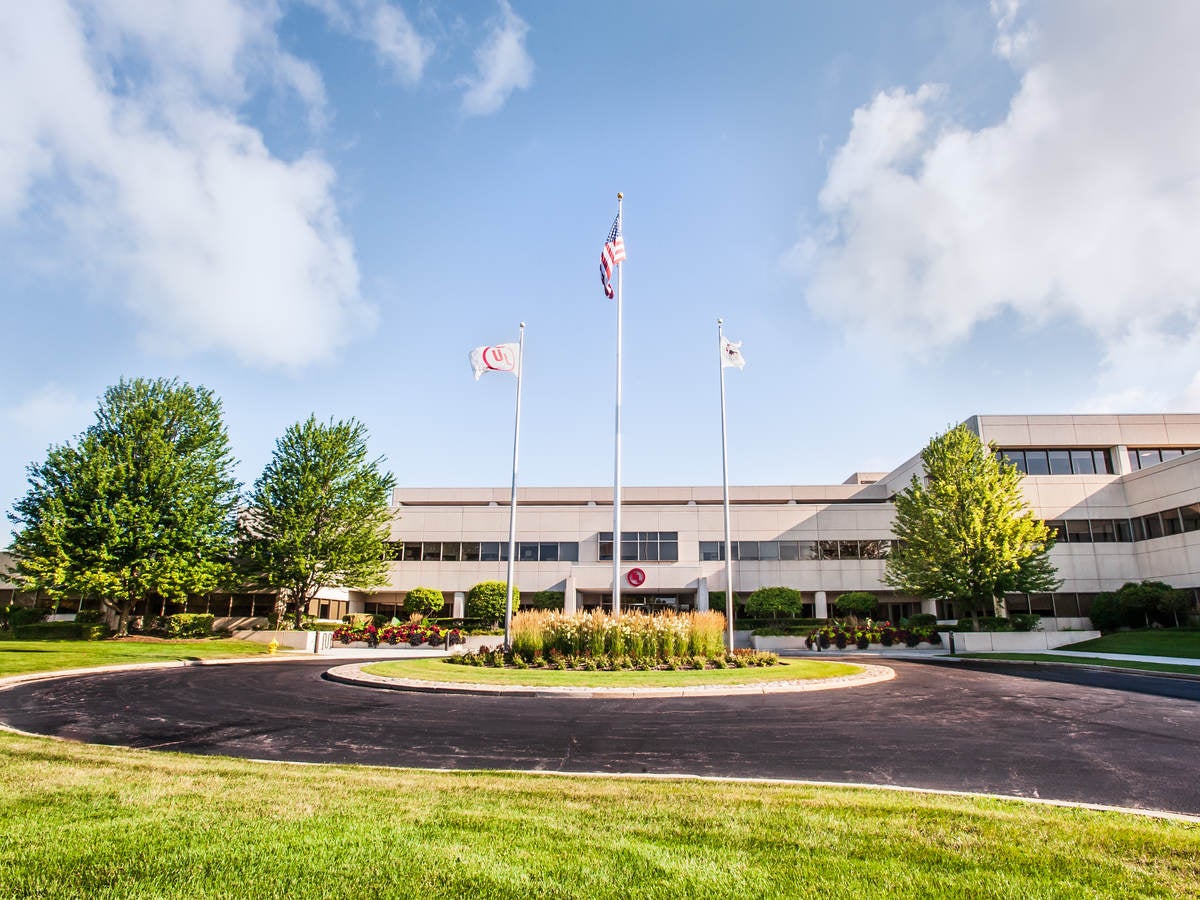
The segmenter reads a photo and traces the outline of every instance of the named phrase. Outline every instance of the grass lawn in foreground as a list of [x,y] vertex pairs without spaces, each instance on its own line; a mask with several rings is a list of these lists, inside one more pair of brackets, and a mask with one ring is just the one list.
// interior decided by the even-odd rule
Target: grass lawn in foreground
[[502,669],[448,663],[444,658],[424,658],[373,663],[364,667],[364,671],[375,676],[461,683],[517,685],[535,687],[559,686],[602,687],[671,687],[725,684],[743,684],[827,678],[860,673],[864,668],[853,664],[799,660],[781,660],[780,665],[760,668],[663,671],[624,670],[620,671],[594,671],[527,669]]
[[556,898],[933,897],[943,898],[1194,897],[1200,889],[1200,824],[1004,801],[857,789],[686,780],[618,779],[276,764],[100,747],[0,733],[0,896],[56,898],[298,898],[423,897]]
[[47,671],[119,664],[176,660],[230,658],[263,655],[269,652],[265,644],[227,639],[152,641],[133,641],[109,639],[97,641],[67,640],[26,640],[0,639],[0,677]]
[[1081,642],[1058,648],[1063,650],[1178,657],[1200,660],[1200,630],[1158,629],[1144,629],[1133,631],[1111,633],[1096,639]]
[[1156,663],[1150,662],[1115,660],[1106,658],[1081,656],[1061,656],[1041,653],[988,652],[956,654],[961,658],[984,660],[1006,660],[1099,666],[1120,669],[1135,669],[1151,672],[1179,673],[1200,675],[1200,661],[1192,665]]

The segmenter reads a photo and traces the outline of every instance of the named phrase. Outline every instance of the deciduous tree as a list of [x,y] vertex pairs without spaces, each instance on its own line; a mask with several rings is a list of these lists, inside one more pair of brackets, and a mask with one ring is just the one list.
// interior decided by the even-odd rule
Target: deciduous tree
[[238,486],[231,473],[233,464],[219,400],[207,389],[172,380],[126,379],[105,391],[93,425],[76,440],[51,448],[43,462],[28,467],[30,489],[8,516],[19,529],[13,545],[16,578],[23,588],[58,598],[69,594],[96,597],[117,614],[117,635],[125,635],[135,603],[153,597],[175,602],[225,586],[230,575]]
[[914,475],[909,487],[895,497],[896,513],[893,530],[900,543],[887,559],[884,582],[909,595],[955,601],[966,606],[973,618],[1002,612],[1005,593],[1054,591],[1060,582],[1046,554],[1053,545],[1052,531],[1031,513],[1020,488],[1022,475],[1010,462],[998,460],[994,447],[988,447],[963,424],[931,440],[922,453],[924,478]]
[[368,459],[366,426],[353,419],[320,424],[313,416],[288,428],[277,442],[272,458],[255,484],[240,527],[244,564],[253,581],[278,593],[281,614],[293,613],[298,627],[311,599],[322,589],[342,587],[368,589],[386,584],[385,546],[391,517],[389,503],[395,477],[379,471],[383,458]]

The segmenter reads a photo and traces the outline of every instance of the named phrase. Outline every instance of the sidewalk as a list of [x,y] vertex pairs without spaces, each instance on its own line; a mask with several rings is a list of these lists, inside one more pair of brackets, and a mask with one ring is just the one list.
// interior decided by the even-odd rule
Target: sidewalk
[[1079,651],[1059,650],[1038,651],[1040,655],[1064,657],[1067,662],[1072,657],[1081,657],[1114,661],[1131,662],[1140,662],[1175,665],[1200,667],[1200,659],[1177,657],[1142,655]]

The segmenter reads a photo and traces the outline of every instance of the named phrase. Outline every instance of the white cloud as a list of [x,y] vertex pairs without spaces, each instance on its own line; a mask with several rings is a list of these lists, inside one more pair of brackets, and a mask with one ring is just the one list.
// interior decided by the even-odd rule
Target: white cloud
[[401,7],[383,0],[304,0],[310,5],[320,10],[333,26],[345,33],[372,44],[384,65],[389,68],[404,85],[413,86],[421,80],[425,67],[433,53],[433,41],[418,33]]
[[501,13],[488,36],[475,52],[476,74],[462,80],[466,88],[462,102],[462,111],[468,115],[489,115],[500,110],[514,89],[527,89],[532,84],[534,64],[525,47],[525,38],[530,26],[517,15],[506,0],[500,0]]
[[74,435],[84,430],[90,423],[93,404],[83,400],[53,382],[49,382],[30,393],[16,405],[4,408],[0,413],[4,422],[9,426],[10,439],[15,438],[25,445],[44,446],[53,441],[62,441],[66,435]]
[[1082,322],[1099,337],[1105,349],[1094,407],[1110,409],[1200,403],[1200,138],[1200,57],[1194,53],[1194,36],[1200,29],[1200,5],[1188,0],[1156,3],[1152,14],[1134,4],[1078,0],[1021,8],[1011,0],[992,3],[998,22],[997,52],[1016,68],[1022,80],[1002,121],[974,131],[944,119],[941,87],[884,91],[855,112],[849,137],[833,158],[819,199],[820,219],[794,247],[789,258],[806,279],[808,303],[820,315],[917,350],[962,339],[978,323],[1009,308],[1033,324],[1064,316]]
[[0,185],[0,218],[18,222],[23,215],[56,215],[82,257],[78,263],[114,275],[122,302],[139,317],[143,341],[170,351],[226,350],[255,365],[297,367],[329,355],[372,315],[360,297],[353,247],[335,209],[333,169],[315,154],[289,161],[271,154],[258,131],[242,122],[239,110],[259,79],[293,88],[311,114],[319,115],[324,103],[324,88],[316,69],[280,50],[275,33],[279,12],[271,3],[245,6],[235,0],[189,0],[165,6],[152,0],[98,0],[73,6],[63,0],[48,0],[35,4],[0,4]]

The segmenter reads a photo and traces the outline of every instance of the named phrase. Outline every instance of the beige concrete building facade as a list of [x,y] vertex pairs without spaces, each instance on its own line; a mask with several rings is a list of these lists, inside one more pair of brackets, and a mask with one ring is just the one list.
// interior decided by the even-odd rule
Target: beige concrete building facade
[[[1029,611],[1068,621],[1086,616],[1093,596],[1132,580],[1155,579],[1195,591],[1200,582],[1200,414],[1169,415],[973,416],[966,424],[1026,473],[1023,489],[1034,512],[1057,528],[1059,538],[1051,554],[1063,583],[1053,594],[1010,597],[1009,611]],[[732,487],[733,589],[740,598],[761,586],[784,585],[801,590],[811,615],[826,616],[833,598],[851,589],[876,592],[887,614],[895,618],[922,609],[953,618],[953,607],[895,595],[882,581],[884,561],[892,545],[893,496],[920,473],[919,453],[889,473],[854,473],[844,484]],[[418,586],[440,589],[447,598],[447,611],[461,615],[464,594],[479,581],[506,578],[509,489],[399,488],[395,489],[389,588],[370,596],[349,594],[349,608],[385,613],[399,610],[406,591]],[[720,487],[629,487],[622,492],[623,608],[708,608],[712,592],[725,591],[722,502]],[[516,583],[525,596],[538,591],[561,591],[566,609],[590,608],[611,602],[612,488],[532,488],[518,489]]]

